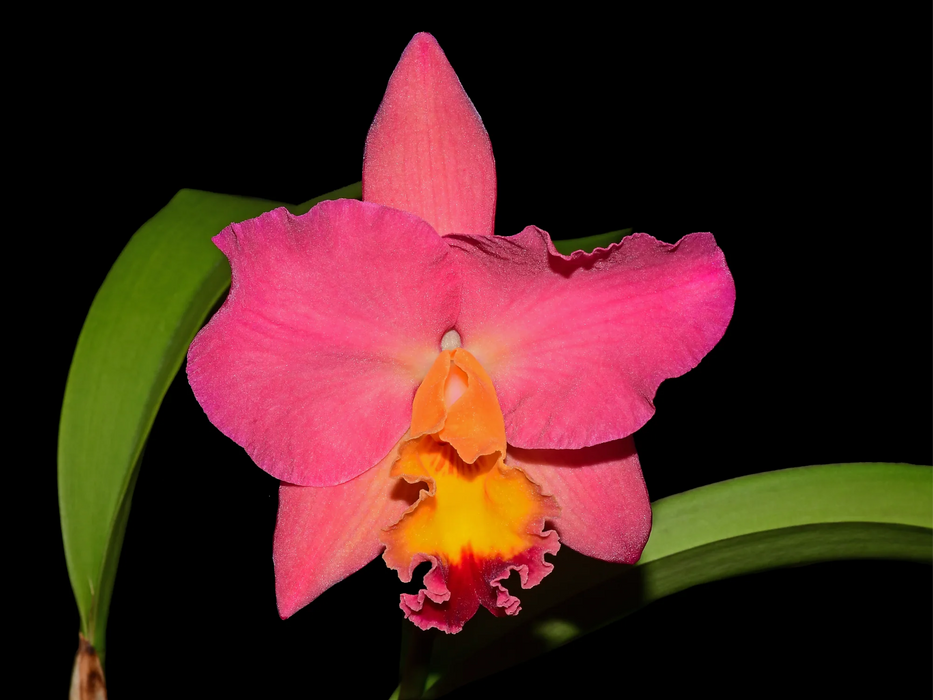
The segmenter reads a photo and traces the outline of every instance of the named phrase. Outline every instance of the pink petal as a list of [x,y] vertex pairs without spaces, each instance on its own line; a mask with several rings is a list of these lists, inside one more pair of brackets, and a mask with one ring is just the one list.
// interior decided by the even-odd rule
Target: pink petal
[[650,534],[651,524],[651,509],[633,438],[627,438],[577,450],[525,450],[509,447],[506,462],[521,469],[540,487],[543,494],[555,496],[560,508],[560,516],[553,521],[562,543],[587,556],[614,562],[633,564],[638,560]]
[[410,214],[368,203],[344,200],[320,204],[297,218],[282,208],[226,229],[213,239],[231,261],[233,286],[224,305],[192,343],[188,357],[188,381],[210,420],[226,435],[244,447],[259,467],[281,480],[301,485],[328,486],[348,481],[378,463],[407,430],[414,393],[440,349],[440,338],[457,316],[459,279],[445,243],[430,226]]
[[413,213],[428,221],[442,235],[454,232],[492,235],[496,197],[495,165],[490,142],[481,119],[436,40],[430,34],[420,33],[410,41],[390,79],[387,90],[367,137],[363,170],[363,199]]
[[466,349],[476,357],[493,380],[504,416],[508,443],[517,447],[575,449],[625,437],[640,428],[654,412],[652,399],[661,381],[690,371],[721,338],[733,313],[735,284],[711,233],[696,233],[671,246],[644,234],[631,235],[621,242],[589,254],[577,253],[569,257],[557,253],[545,232],[531,226],[513,238],[450,236],[447,241],[457,252],[463,278],[461,313],[456,325]]
[[366,565],[384,549],[379,538],[382,529],[397,521],[416,498],[420,488],[389,476],[389,470],[397,455],[395,448],[380,464],[348,482],[331,487],[305,487],[281,483],[279,495],[279,507],[275,530],[273,556],[275,567],[277,605],[281,616],[284,620],[309,603],[330,587]]

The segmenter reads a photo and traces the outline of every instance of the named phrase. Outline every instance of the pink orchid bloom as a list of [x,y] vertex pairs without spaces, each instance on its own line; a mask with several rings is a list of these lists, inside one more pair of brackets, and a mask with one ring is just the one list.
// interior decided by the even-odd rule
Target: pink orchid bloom
[[537,585],[552,568],[543,555],[556,553],[560,541],[581,553],[613,562],[635,563],[648,539],[651,517],[648,497],[631,435],[654,414],[653,398],[661,381],[692,369],[723,335],[734,308],[734,284],[721,252],[708,232],[689,235],[672,246],[640,233],[591,254],[560,255],[545,232],[533,226],[512,237],[492,236],[496,194],[495,168],[490,142],[478,115],[433,36],[420,33],[411,41],[395,70],[366,142],[362,201],[326,201],[300,217],[281,209],[225,229],[213,239],[231,262],[232,286],[226,302],[191,345],[188,360],[189,383],[210,420],[282,484],[274,544],[277,603],[284,619],[379,555],[407,582],[420,561],[431,562],[421,592],[400,598],[405,615],[420,627],[457,632],[482,604],[495,615],[518,613],[520,603],[501,583],[515,570],[525,588]]

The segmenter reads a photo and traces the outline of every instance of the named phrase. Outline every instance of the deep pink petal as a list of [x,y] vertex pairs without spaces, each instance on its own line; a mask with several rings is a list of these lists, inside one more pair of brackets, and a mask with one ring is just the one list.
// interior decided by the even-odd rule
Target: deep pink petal
[[273,552],[277,605],[282,619],[287,618],[309,603],[331,586],[363,567],[382,552],[384,548],[379,538],[382,530],[396,522],[417,497],[418,488],[388,475],[397,454],[395,449],[380,464],[348,482],[331,487],[305,487],[282,483],[279,492],[279,507],[275,531]]
[[711,233],[691,234],[672,246],[640,233],[592,254],[576,253],[569,257],[557,253],[545,232],[531,226],[514,237],[451,236],[446,239],[457,252],[463,278],[462,310],[456,325],[464,345],[491,375],[504,416],[509,445],[526,448],[576,449],[626,437],[642,426],[654,412],[652,400],[661,381],[690,371],[721,338],[732,315],[735,295],[733,279]]
[[387,90],[366,140],[363,171],[363,199],[413,213],[428,221],[442,236],[449,233],[492,234],[496,199],[495,163],[489,138],[478,114],[437,42],[432,35],[422,33],[415,36],[408,45],[390,79]]
[[540,486],[543,494],[554,496],[561,510],[554,522],[562,543],[587,556],[614,562],[633,564],[638,560],[650,534],[651,524],[651,509],[633,438],[627,438],[577,450],[525,450],[509,447],[506,462],[523,470],[529,478]]
[[440,338],[457,317],[459,280],[446,244],[428,224],[405,212],[351,200],[321,203],[303,216],[294,217],[283,208],[226,229],[213,239],[231,261],[232,284],[228,300],[192,343],[188,357],[188,375],[193,391],[210,419],[225,434],[246,449],[257,465],[281,480],[301,485],[326,486],[345,482],[377,464],[406,431],[410,421],[413,395],[440,349]]

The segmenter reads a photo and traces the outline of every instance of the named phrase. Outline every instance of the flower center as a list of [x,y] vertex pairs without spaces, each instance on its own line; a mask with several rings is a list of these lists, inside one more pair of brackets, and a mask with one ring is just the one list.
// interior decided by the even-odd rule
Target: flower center
[[469,379],[465,372],[455,365],[452,365],[445,383],[444,394],[444,402],[445,406],[449,411],[452,406],[467,390]]
[[447,351],[456,349],[462,347],[460,334],[456,330],[450,329],[443,335],[441,342],[441,347],[442,351]]
[[458,348],[441,352],[415,395],[409,441],[404,443],[390,474],[411,483],[423,482],[429,486],[399,522],[386,530],[383,540],[387,547],[384,557],[389,566],[398,570],[402,580],[409,580],[416,563],[427,560],[435,564],[425,581],[428,588],[417,596],[403,596],[402,607],[418,626],[457,631],[481,604],[497,614],[518,612],[518,604],[497,581],[508,576],[511,569],[529,566],[529,556],[546,573],[550,566],[543,562],[543,551],[556,551],[556,533],[542,533],[545,518],[557,516],[558,510],[553,498],[542,496],[537,485],[530,481],[521,470],[505,465],[506,446],[504,420],[491,380],[477,360],[468,351]]

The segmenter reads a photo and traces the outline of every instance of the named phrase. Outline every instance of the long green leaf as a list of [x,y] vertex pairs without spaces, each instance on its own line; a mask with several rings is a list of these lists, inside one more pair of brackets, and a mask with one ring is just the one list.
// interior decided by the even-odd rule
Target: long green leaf
[[[58,480],[61,523],[68,571],[81,617],[82,633],[103,656],[106,622],[117,565],[142,451],[162,399],[183,360],[190,341],[231,282],[228,262],[209,239],[229,223],[251,218],[280,205],[270,201],[183,189],[134,235],[113,266],[93,302],[79,337],[67,382],[60,423],[58,450]],[[289,209],[300,214],[322,199],[360,198],[359,183]]]
[[580,250],[590,253],[597,248],[605,248],[612,244],[620,241],[626,236],[632,233],[632,227],[620,230],[575,239],[557,240],[553,241],[554,245],[558,252],[565,255],[569,255],[574,252]]
[[476,616],[459,635],[439,637],[434,646],[425,697],[436,698],[458,687],[558,647],[661,598],[699,584],[779,567],[846,559],[894,559],[929,562],[933,556],[933,468],[900,464],[842,464],[799,468],[754,475],[706,486],[653,503],[654,523],[650,539],[638,565],[630,567],[599,562],[565,549],[560,552],[554,572],[537,588],[522,592],[522,613],[510,619]]

